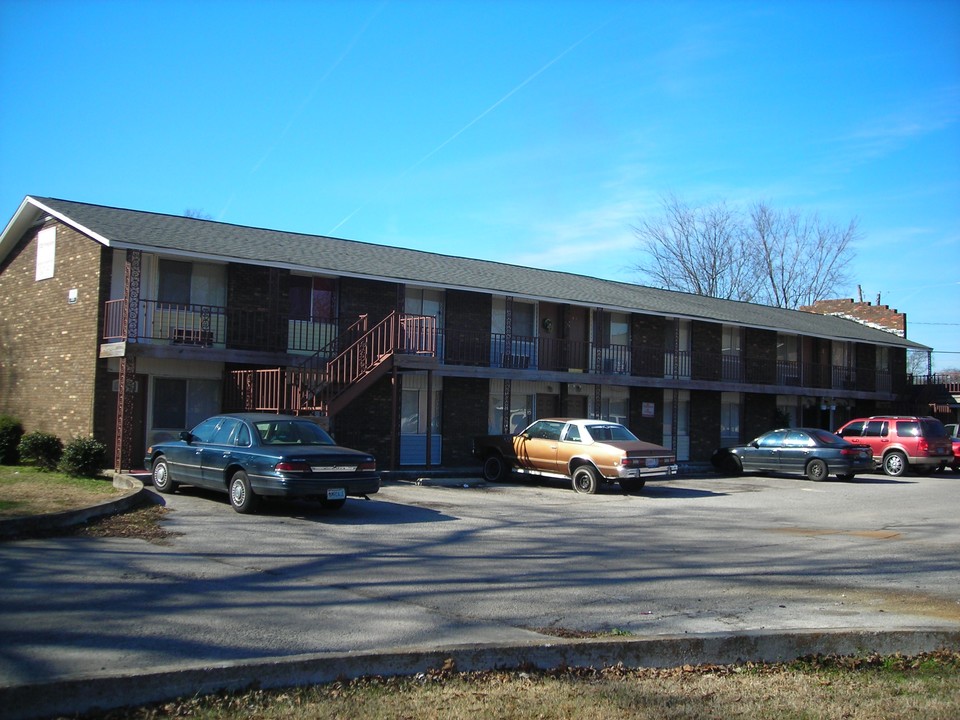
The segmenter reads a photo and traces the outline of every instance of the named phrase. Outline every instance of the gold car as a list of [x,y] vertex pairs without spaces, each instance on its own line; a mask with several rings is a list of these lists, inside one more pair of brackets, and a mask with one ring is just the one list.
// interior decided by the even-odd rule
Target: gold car
[[504,480],[512,472],[570,479],[574,490],[579,493],[594,494],[602,483],[619,483],[624,491],[635,491],[643,487],[647,479],[669,477],[677,472],[675,454],[665,447],[640,440],[622,424],[602,420],[557,418],[539,419],[516,435],[485,436],[474,440],[474,453],[483,463],[483,476],[493,482]]

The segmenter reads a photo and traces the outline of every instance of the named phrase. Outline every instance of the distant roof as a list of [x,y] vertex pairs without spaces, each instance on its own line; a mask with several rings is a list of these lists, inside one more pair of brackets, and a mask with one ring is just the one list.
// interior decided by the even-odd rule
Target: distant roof
[[0,261],[39,215],[49,214],[107,246],[217,262],[239,262],[318,273],[491,293],[624,311],[748,326],[804,335],[926,350],[927,346],[842,318],[672,291],[574,274],[328,237],[257,228],[188,217],[117,208],[50,198],[27,196],[0,238]]

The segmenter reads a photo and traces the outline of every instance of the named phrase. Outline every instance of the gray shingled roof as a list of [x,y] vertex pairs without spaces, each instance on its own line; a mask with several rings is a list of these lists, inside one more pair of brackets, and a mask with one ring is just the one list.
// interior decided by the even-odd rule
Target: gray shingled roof
[[52,212],[67,222],[115,247],[133,247],[160,253],[235,262],[243,262],[342,275],[430,285],[571,303],[595,307],[780,330],[790,333],[894,346],[929,349],[919,344],[847,319],[677,292],[579,275],[333,238],[241,226],[200,219],[108,207],[48,198],[34,197],[27,200]]

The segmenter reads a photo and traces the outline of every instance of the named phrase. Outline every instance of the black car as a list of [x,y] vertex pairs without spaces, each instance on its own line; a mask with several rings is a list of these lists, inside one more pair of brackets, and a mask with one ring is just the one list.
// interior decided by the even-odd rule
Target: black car
[[825,430],[814,428],[789,428],[769,431],[746,445],[719,449],[713,454],[711,462],[718,471],[736,474],[743,472],[795,472],[805,474],[808,479],[817,481],[826,479],[832,473],[842,480],[852,480],[857,473],[870,472],[875,469],[872,452],[869,447],[853,444],[838,436]]
[[326,431],[311,418],[269,414],[239,413],[214,416],[203,421],[192,430],[180,432],[180,440],[160,443],[146,450],[145,467],[151,473],[154,487],[161,493],[174,492],[180,483],[226,492],[234,509],[241,513],[254,512],[260,496],[294,497],[316,499],[327,509],[340,509],[348,496],[365,496],[378,492],[381,484],[375,458],[367,453],[338,446]]

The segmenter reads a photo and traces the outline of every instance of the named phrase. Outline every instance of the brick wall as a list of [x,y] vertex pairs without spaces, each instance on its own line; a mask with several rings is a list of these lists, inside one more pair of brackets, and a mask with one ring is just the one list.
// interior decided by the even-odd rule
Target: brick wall
[[[94,402],[98,367],[107,362],[98,360],[98,353],[102,307],[100,292],[107,251],[98,243],[59,223],[55,223],[57,229],[54,277],[36,281],[37,228],[30,229],[0,268],[0,412],[20,418],[27,432],[42,431],[56,434],[66,443],[75,436],[89,436],[94,430]],[[68,292],[76,288],[77,302],[68,304]]]
[[690,461],[708,461],[714,452],[720,445],[721,409],[721,392],[702,390],[691,394],[690,411]]
[[722,348],[722,326],[718,324],[694,321],[691,327],[691,347],[692,351],[691,366],[692,379],[720,381],[721,373],[720,355]]
[[800,307],[801,311],[827,315],[835,315],[848,318],[869,326],[884,330],[906,338],[907,316],[886,305],[879,304],[875,305],[869,302],[857,302],[852,299],[832,299],[818,301],[812,305]]
[[[286,318],[289,307],[289,271],[252,265],[231,263],[227,270],[227,305],[229,309],[228,330],[228,345],[232,347],[254,347],[265,350],[283,350],[287,348],[288,323],[281,321],[281,317]],[[265,312],[267,318],[262,327],[250,328],[250,318],[262,316]]]
[[743,424],[741,432],[742,439],[747,442],[769,430],[777,423],[777,415],[776,396],[763,394],[747,393],[744,395],[743,410]]
[[474,437],[487,434],[487,425],[489,394],[489,381],[485,379],[446,377],[443,381],[443,404],[442,415],[443,441],[442,464],[448,467],[464,467],[478,463],[472,454],[472,442]]
[[[630,387],[629,416],[628,426],[639,439],[661,445],[663,438],[663,416],[664,392],[661,388]],[[654,415],[650,417],[643,417],[643,403],[652,403],[654,408]]]
[[484,365],[489,364],[490,346],[489,334],[491,330],[492,314],[492,296],[488,294],[448,290],[445,295],[445,310],[444,347],[445,361],[449,363],[477,364]]
[[392,442],[393,395],[392,390],[392,376],[389,375],[379,380],[356,400],[333,418],[332,430],[338,443],[356,449],[372,453],[376,457],[379,470],[390,468]]
[[342,330],[356,322],[360,315],[365,314],[369,316],[370,327],[378,323],[391,313],[397,309],[399,284],[349,278],[341,278],[340,283],[339,313]]
[[633,356],[631,366],[632,374],[647,377],[663,377],[664,369],[664,351],[666,344],[668,321],[662,317],[634,314],[631,318],[631,337],[633,348]]
[[746,378],[747,382],[772,384],[776,381],[777,337],[775,331],[746,327],[744,331],[744,344],[743,349]]

